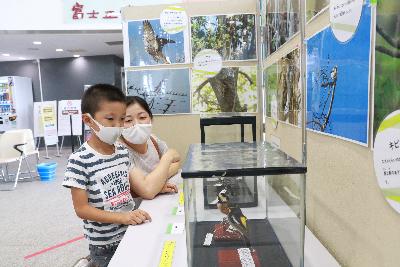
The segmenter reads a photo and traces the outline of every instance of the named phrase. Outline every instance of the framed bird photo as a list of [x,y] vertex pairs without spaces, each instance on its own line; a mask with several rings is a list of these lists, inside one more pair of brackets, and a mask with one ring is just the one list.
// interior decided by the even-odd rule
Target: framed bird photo
[[191,17],[191,32],[192,54],[193,59],[200,51],[206,49],[212,49],[218,51],[224,61],[243,60],[256,60],[256,30],[255,14],[239,14],[237,15],[223,15],[201,16]]
[[310,37],[307,44],[307,128],[316,132],[353,142],[364,146],[368,146],[369,132],[370,75],[371,45],[371,8],[368,4],[364,4],[359,22],[353,36],[348,41],[342,42],[338,40],[330,26]]
[[225,113],[236,112],[257,112],[257,104],[258,102],[256,81],[257,83],[257,70],[255,66],[244,66],[242,67],[234,67],[222,68],[220,72],[214,77],[208,77],[205,75],[192,73],[191,81],[192,89],[192,111],[196,113],[217,113],[221,112]]
[[182,31],[174,34],[169,34],[162,29],[159,19],[128,21],[124,26],[124,30],[125,40],[129,41],[124,43],[125,65],[126,67],[133,66],[145,66],[152,65],[173,64],[186,63],[189,58],[188,47],[188,42],[185,41],[188,39],[188,31],[186,28]]
[[181,69],[168,69],[148,70],[130,71],[126,72],[127,94],[129,96],[139,96],[145,99],[149,105],[153,114],[167,114],[190,113],[190,95],[189,70],[185,68]]

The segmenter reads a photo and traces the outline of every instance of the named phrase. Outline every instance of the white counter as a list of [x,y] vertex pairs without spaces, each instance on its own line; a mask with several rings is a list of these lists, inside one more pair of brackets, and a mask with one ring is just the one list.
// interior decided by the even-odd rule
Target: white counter
[[[172,266],[177,267],[182,267],[187,266],[186,237],[186,233],[176,234],[167,234],[167,228],[169,223],[184,223],[185,220],[184,215],[172,215],[173,208],[179,206],[179,193],[177,194],[170,194],[160,195],[152,200],[143,200],[139,208],[149,213],[152,219],[152,222],[129,227],[125,235],[111,261],[108,267],[145,267],[158,266],[160,261],[160,257],[163,249],[164,241],[171,240],[176,241],[176,245],[173,260]],[[181,177],[173,177],[170,181],[178,185],[183,183]]]
[[[149,267],[158,266],[163,249],[164,241],[171,240],[176,241],[176,245],[173,260],[172,267],[187,267],[186,233],[174,234],[167,234],[167,228],[169,223],[184,223],[184,215],[172,215],[172,210],[179,205],[179,194],[158,195],[154,200],[145,200],[140,204],[140,209],[147,211],[152,218],[152,222],[129,227],[108,267]],[[340,266],[306,226],[305,237],[305,267],[338,267]],[[175,177],[170,180],[178,184],[182,184],[182,179],[179,177]]]

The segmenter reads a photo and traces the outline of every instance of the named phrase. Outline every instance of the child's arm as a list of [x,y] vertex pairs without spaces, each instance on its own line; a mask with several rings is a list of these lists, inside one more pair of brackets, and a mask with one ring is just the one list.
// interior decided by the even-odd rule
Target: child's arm
[[86,191],[82,189],[71,187],[71,191],[74,208],[76,213],[79,218],[102,223],[111,223],[129,225],[134,225],[143,223],[147,220],[152,221],[148,213],[144,211],[138,209],[130,212],[111,212],[98,209],[89,205]]
[[154,170],[146,176],[144,174],[139,168],[134,168],[131,170],[129,175],[130,183],[135,193],[141,197],[147,199],[152,199],[159,193],[160,193],[167,181],[170,167],[171,164],[179,161],[180,159],[179,155],[174,149],[170,149],[161,157],[160,162]]

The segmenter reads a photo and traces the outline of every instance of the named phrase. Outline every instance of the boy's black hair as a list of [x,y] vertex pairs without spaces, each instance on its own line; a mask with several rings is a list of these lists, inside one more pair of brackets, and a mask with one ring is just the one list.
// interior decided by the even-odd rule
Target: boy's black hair
[[96,84],[91,86],[83,93],[81,104],[81,108],[82,114],[89,113],[93,118],[95,114],[99,109],[99,105],[102,101],[113,102],[118,102],[125,103],[126,99],[125,95],[118,87],[108,84]]
[[126,101],[127,107],[129,106],[137,103],[138,104],[148,113],[151,119],[153,119],[153,115],[149,106],[147,102],[142,98],[138,96],[128,96],[127,98],[126,96]]

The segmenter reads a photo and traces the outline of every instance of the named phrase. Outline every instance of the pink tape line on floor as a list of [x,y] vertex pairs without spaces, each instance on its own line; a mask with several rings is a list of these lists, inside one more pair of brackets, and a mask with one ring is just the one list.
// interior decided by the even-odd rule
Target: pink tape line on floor
[[75,238],[59,244],[49,247],[34,253],[26,256],[23,258],[26,260],[39,255],[55,249],[72,243],[80,240],[84,238],[84,236],[80,236]]

